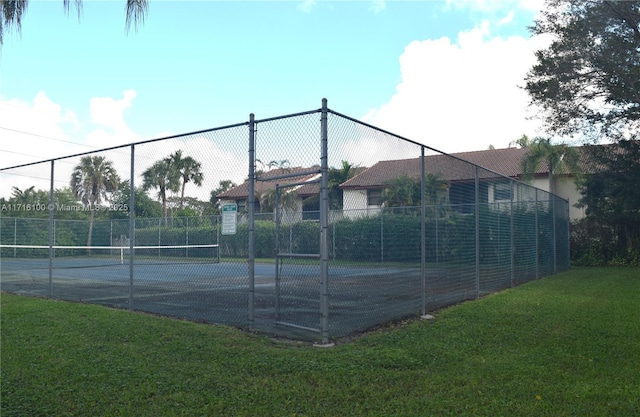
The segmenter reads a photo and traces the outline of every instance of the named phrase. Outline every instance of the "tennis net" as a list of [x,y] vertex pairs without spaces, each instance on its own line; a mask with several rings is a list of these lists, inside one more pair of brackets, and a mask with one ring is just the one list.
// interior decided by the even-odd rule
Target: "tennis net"
[[[128,265],[131,259],[131,248],[127,246],[94,246],[0,245],[0,258],[3,269],[33,269],[48,268],[50,257],[55,268],[69,268],[98,267],[114,265]],[[187,263],[220,263],[219,244],[202,244],[200,245],[133,246],[133,264],[164,264]]]

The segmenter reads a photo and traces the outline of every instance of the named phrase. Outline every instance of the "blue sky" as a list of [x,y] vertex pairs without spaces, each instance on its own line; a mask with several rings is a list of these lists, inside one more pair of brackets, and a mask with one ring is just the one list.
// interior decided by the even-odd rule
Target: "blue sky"
[[537,0],[369,1],[150,1],[149,13],[140,30],[124,34],[124,1],[85,1],[80,21],[73,6],[67,16],[60,1],[30,1],[19,37],[14,31],[6,32],[0,56],[0,166],[4,167],[97,148],[246,121],[250,112],[262,118],[319,108],[323,96],[335,110],[447,152],[487,149],[489,145],[504,147],[522,134],[537,135],[539,122],[527,120],[527,95],[520,87],[523,75],[534,62],[533,51],[546,45],[544,39],[531,38],[527,30],[542,5]]

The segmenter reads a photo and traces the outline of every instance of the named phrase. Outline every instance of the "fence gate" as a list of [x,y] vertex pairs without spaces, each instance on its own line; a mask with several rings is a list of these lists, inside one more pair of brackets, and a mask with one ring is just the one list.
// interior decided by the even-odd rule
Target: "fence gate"
[[[290,183],[283,185],[277,184],[275,190],[275,255],[276,259],[275,276],[275,314],[276,324],[321,333],[320,309],[320,226],[318,221],[313,219],[318,217],[319,211],[294,210],[282,203],[296,188],[314,186],[318,191],[320,178],[311,181]],[[310,200],[319,201],[319,192],[314,196],[306,197]],[[309,241],[309,236],[317,235],[317,239]]]
[[[329,344],[328,293],[328,183],[327,130],[328,112],[326,99],[322,99],[322,109],[296,115],[302,118],[295,121],[283,118],[266,119],[258,122],[250,115],[249,130],[250,134],[249,149],[249,196],[258,196],[256,185],[262,193],[274,190],[273,208],[276,226],[274,248],[275,264],[275,324],[316,333],[321,336],[322,344]],[[249,319],[250,325],[256,320],[253,312],[255,297],[255,256],[254,204],[248,204],[249,214]],[[299,140],[308,143],[315,138],[320,139],[321,149],[320,160],[310,154],[291,161],[282,159]],[[255,169],[256,161],[271,160],[292,164],[258,175]],[[261,139],[265,145],[261,154],[262,160],[256,158],[256,135],[258,123],[260,127]],[[318,112],[321,117],[318,125]],[[304,196],[304,205],[300,200]]]

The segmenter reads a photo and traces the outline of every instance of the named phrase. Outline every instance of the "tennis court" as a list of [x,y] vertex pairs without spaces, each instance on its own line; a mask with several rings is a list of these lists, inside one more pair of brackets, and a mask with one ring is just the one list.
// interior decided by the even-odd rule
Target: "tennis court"
[[[247,262],[218,262],[217,258],[193,258],[187,261],[177,258],[139,257],[133,265],[134,281],[130,279],[130,266],[126,258],[124,264],[120,262],[119,250],[111,248],[112,256],[85,255],[73,257],[67,256],[52,259],[51,280],[48,259],[17,258],[3,257],[0,266],[2,278],[0,285],[2,290],[22,294],[49,297],[51,288],[55,299],[99,304],[111,307],[127,309],[131,301],[134,310],[210,323],[219,323],[248,328],[249,271]],[[330,277],[332,333],[339,336],[366,329],[383,321],[414,314],[420,303],[420,294],[414,290],[420,283],[420,268],[382,266],[332,265],[329,270]],[[276,285],[276,264],[256,262],[254,266],[254,287],[255,330],[287,337],[315,340],[317,333],[312,330],[319,327],[319,286],[320,268],[318,264],[300,263],[285,263],[281,267]],[[433,287],[439,274],[437,269],[428,270]],[[61,253],[70,248],[58,248]]]

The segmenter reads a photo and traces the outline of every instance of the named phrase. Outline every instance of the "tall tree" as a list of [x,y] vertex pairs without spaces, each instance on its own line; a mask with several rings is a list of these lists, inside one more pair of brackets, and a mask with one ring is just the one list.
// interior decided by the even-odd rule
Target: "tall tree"
[[209,201],[213,207],[215,214],[218,214],[220,210],[220,202],[217,196],[237,186],[232,180],[219,180],[219,186],[215,189],[211,191],[210,195],[210,199]]
[[[135,187],[134,196],[134,212],[136,217],[162,217],[162,209],[159,203],[148,196],[141,187]],[[129,212],[132,208],[129,207],[130,201],[130,192],[131,188],[129,180],[121,181],[117,191],[112,195],[112,202],[120,208],[109,213],[111,218],[118,219],[127,219],[129,216]]]
[[[416,207],[420,205],[421,197],[420,180],[416,180],[408,176],[404,175],[388,181],[384,184],[383,193],[384,205],[388,207]],[[432,205],[438,204],[438,191],[446,188],[449,183],[438,175],[425,174],[425,205]]]
[[73,170],[71,175],[70,186],[74,195],[79,198],[90,210],[90,215],[89,230],[87,242],[87,246],[91,246],[94,217],[96,209],[102,202],[108,198],[107,194],[115,191],[120,183],[120,179],[111,161],[109,161],[103,156],[86,156],[81,158],[80,162]]
[[516,146],[514,147],[524,148],[528,147],[532,144],[532,140],[526,135],[524,134],[519,138],[515,140],[514,140],[509,143],[509,147]]
[[[294,190],[285,188],[279,190],[279,209],[292,211],[298,209],[297,202],[297,194]],[[260,211],[263,213],[270,213],[275,212],[276,204],[276,192],[275,188],[270,188],[259,194],[258,199],[260,203]]]
[[12,186],[12,200],[18,203],[25,203],[36,202],[32,200],[36,193],[35,186],[29,187],[23,190],[16,186]]
[[565,144],[552,144],[549,138],[537,137],[528,142],[528,147],[529,151],[522,160],[523,179],[528,180],[532,179],[539,170],[541,163],[546,164],[549,172],[549,193],[555,193],[555,184],[558,176],[561,175],[571,174],[579,177],[580,173],[579,154],[576,149]]
[[537,61],[525,77],[525,88],[530,96],[532,105],[542,108],[541,116],[550,134],[564,136],[577,134],[595,142],[603,138],[619,140],[636,136],[640,127],[640,1],[568,0],[546,0],[546,6],[532,28],[534,35],[551,35],[553,40],[547,48],[536,52]]
[[179,206],[181,209],[184,204],[184,196],[186,184],[189,182],[193,182],[197,186],[202,186],[203,174],[201,170],[201,163],[189,156],[183,156],[182,150],[177,150],[166,159],[172,169],[176,170],[179,174],[181,183],[180,185],[181,191]]
[[[0,0],[0,46],[3,42],[3,36],[4,30],[14,28],[20,34],[23,16],[26,11],[29,1],[27,0]],[[126,0],[126,16],[125,27],[128,32],[132,24],[136,30],[141,23],[143,23],[148,11],[148,0]],[[82,0],[74,0],[78,14],[79,19],[82,13]],[[63,0],[63,4],[64,10],[68,13],[71,1],[69,0]]]
[[167,158],[154,162],[154,164],[143,172],[143,190],[147,191],[151,189],[158,189],[158,198],[160,199],[162,206],[165,226],[167,223],[168,214],[167,203],[168,191],[177,192],[180,188],[180,175],[178,171],[173,169]]
[[622,258],[635,257],[635,263],[640,262],[640,188],[638,184],[640,180],[640,140],[620,141],[616,144],[585,147],[585,152],[595,172],[584,176],[580,184],[581,197],[579,205],[586,208],[586,217],[584,221],[592,225],[594,229],[603,231],[600,236],[590,236],[593,241],[602,244],[610,255],[608,261],[615,256]]
[[328,185],[329,209],[343,209],[343,190],[339,188],[340,185],[355,175],[356,168],[347,161],[342,160],[340,167],[328,169]]

